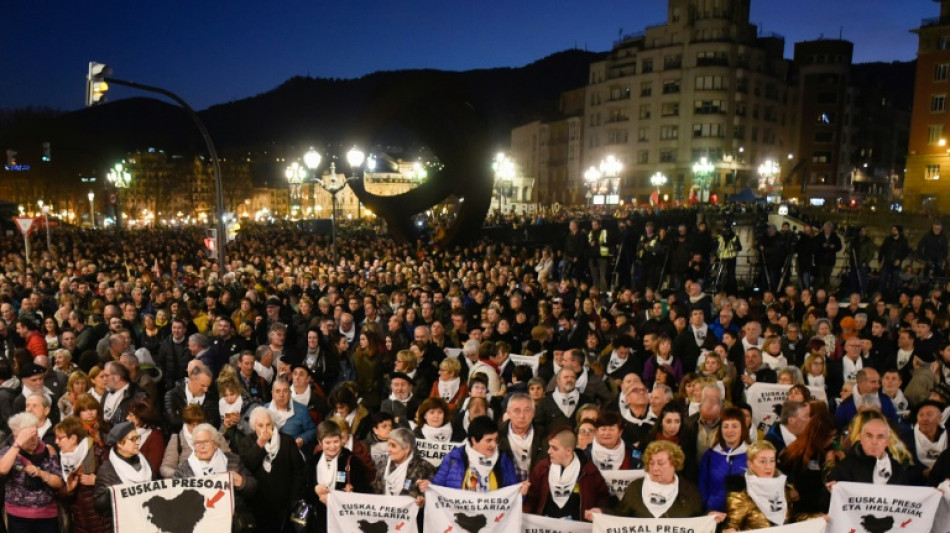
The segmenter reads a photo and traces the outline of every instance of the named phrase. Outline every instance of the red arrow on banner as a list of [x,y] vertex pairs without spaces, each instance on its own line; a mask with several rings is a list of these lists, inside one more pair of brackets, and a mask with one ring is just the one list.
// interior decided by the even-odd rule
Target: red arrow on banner
[[909,519],[904,522],[903,521],[900,525],[901,528],[904,528],[912,522],[912,519]]
[[501,513],[501,514],[497,516],[494,520],[494,522],[499,523],[505,515],[505,513]]
[[444,531],[443,533],[448,533],[453,530],[453,526],[451,525],[449,525]]
[[215,503],[217,503],[224,495],[224,491],[218,491],[214,496],[206,501],[206,508],[214,508]]
[[395,526],[395,528],[398,532],[399,531],[405,526],[405,522],[400,522],[399,524]]

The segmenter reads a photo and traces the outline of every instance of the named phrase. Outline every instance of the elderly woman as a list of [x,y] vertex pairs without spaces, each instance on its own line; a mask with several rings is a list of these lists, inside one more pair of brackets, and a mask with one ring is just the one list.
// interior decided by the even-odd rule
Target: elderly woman
[[389,496],[408,495],[414,497],[419,507],[424,504],[423,492],[428,487],[429,481],[435,474],[435,468],[426,460],[414,453],[416,446],[416,439],[412,432],[404,428],[397,428],[391,432],[388,442],[388,457],[384,468],[379,469],[375,478],[371,485],[373,492]]
[[161,478],[172,478],[179,465],[190,457],[194,449],[194,443],[193,430],[200,424],[206,422],[203,408],[197,404],[190,404],[182,410],[183,427],[178,433],[172,434],[166,446],[160,469]]
[[173,475],[175,479],[207,476],[209,475],[230,473],[233,481],[235,510],[232,525],[232,531],[242,531],[253,525],[253,520],[246,509],[245,500],[254,497],[257,487],[257,481],[244,466],[239,456],[230,452],[226,452],[221,449],[220,444],[223,440],[217,429],[207,423],[202,423],[195,427],[193,432],[194,442],[194,451],[189,458],[181,463]]
[[265,406],[274,414],[275,423],[279,432],[289,435],[294,439],[298,448],[312,447],[315,434],[315,426],[307,407],[291,399],[291,385],[285,378],[279,377],[274,379],[272,387],[272,401]]
[[79,370],[70,373],[67,382],[66,392],[57,402],[57,406],[62,417],[66,417],[74,414],[74,406],[78,397],[87,392],[91,386],[89,378],[87,374]]
[[40,439],[37,431],[39,422],[33,414],[26,412],[15,415],[8,420],[8,425],[13,436],[12,444],[0,450],[0,474],[5,478],[5,507],[8,523],[7,529],[11,533],[39,531],[58,532],[56,491],[63,487],[59,457]]
[[439,378],[432,386],[430,393],[430,398],[440,398],[447,403],[450,415],[453,415],[462,402],[468,395],[468,389],[466,384],[462,382],[459,376],[461,371],[461,363],[456,358],[446,358],[439,365]]
[[252,503],[252,508],[259,531],[282,531],[290,514],[292,503],[302,496],[306,479],[306,466],[293,438],[276,430],[273,413],[263,407],[259,406],[252,409],[249,415],[249,423],[254,433],[246,434],[240,431],[232,432],[233,448],[257,482],[257,494]]
[[[685,457],[682,450],[674,443],[667,441],[654,441],[649,444],[644,453],[647,476],[632,482],[627,488],[617,507],[606,511],[610,514],[642,518],[684,518],[700,516],[704,510],[703,499],[695,484],[675,474],[684,467]],[[591,509],[592,513],[600,512],[600,509]]]
[[744,475],[745,489],[729,491],[727,499],[727,517],[724,525],[726,533],[767,528],[784,525],[791,517],[791,505],[786,478],[776,467],[776,449],[769,441],[761,440],[749,445],[747,452],[748,469]]
[[73,415],[63,419],[55,428],[56,441],[60,449],[61,472],[66,485],[60,492],[65,495],[73,533],[106,533],[111,531],[111,524],[94,510],[93,497],[97,471],[104,459],[105,452],[102,446],[96,443],[88,434],[81,420]]
[[52,352],[51,357],[55,369],[61,371],[67,376],[78,370],[77,365],[72,362],[72,354],[67,349],[59,349]]
[[153,472],[146,458],[139,453],[139,444],[141,439],[134,425],[126,421],[115,425],[109,432],[105,443],[111,448],[107,459],[100,466],[96,474],[94,493],[94,506],[97,512],[110,522],[111,530],[112,500],[111,487],[115,485],[146,482],[153,480]]

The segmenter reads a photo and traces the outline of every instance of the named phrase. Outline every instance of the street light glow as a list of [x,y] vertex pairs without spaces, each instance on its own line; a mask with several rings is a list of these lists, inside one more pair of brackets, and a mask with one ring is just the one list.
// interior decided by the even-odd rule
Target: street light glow
[[321,155],[312,147],[304,154],[303,158],[305,166],[312,171],[316,169],[319,166],[322,159]]
[[365,159],[365,153],[355,146],[347,153],[347,161],[351,168],[355,169],[361,167]]

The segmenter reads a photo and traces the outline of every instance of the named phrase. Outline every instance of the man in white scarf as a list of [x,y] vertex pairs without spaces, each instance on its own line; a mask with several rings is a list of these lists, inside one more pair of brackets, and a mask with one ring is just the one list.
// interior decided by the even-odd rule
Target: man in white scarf
[[573,417],[579,407],[588,400],[575,389],[576,373],[573,368],[565,366],[561,368],[556,377],[556,389],[545,396],[540,402],[538,416],[539,422],[547,427],[553,427],[558,423],[574,423]]
[[929,474],[929,470],[933,467],[941,453],[947,448],[948,441],[947,432],[940,424],[942,413],[942,404],[929,400],[917,405],[916,423],[913,427],[914,451],[915,457],[926,469],[925,473]]
[[523,393],[515,393],[509,399],[506,411],[507,421],[502,427],[502,433],[500,437],[500,447],[511,454],[514,460],[516,473],[522,481],[527,480],[535,464],[536,452],[543,437],[540,429],[536,430],[532,424],[535,412],[534,402],[529,396]]
[[845,457],[837,463],[828,476],[829,483],[842,481],[881,484],[905,485],[910,483],[905,467],[889,455],[888,450],[891,434],[891,430],[887,421],[882,418],[873,418],[864,424],[860,431],[859,442],[852,446]]
[[[546,479],[542,478],[548,485],[549,500],[543,504],[538,502],[537,508],[531,509],[533,513],[555,518],[568,518],[572,520],[583,520],[583,509],[581,509],[581,496],[578,484],[582,470],[582,461],[575,452],[576,444],[576,437],[571,430],[562,430],[548,439],[548,453],[550,461]],[[590,498],[590,501],[596,501],[596,495],[585,495],[584,499]],[[588,471],[587,475],[598,475],[597,473]]]

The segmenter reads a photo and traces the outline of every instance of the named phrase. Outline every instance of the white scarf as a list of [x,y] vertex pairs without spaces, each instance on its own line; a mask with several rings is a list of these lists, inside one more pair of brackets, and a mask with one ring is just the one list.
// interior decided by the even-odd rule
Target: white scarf
[[[42,439],[44,437],[48,430],[52,428],[52,424],[49,418],[46,418],[43,423],[37,429],[38,438]],[[144,438],[143,441],[144,444]]]
[[575,391],[579,391],[581,392],[585,391],[586,387],[588,383],[588,372],[583,368],[582,371],[577,377],[575,383]]
[[567,418],[571,418],[578,407],[580,393],[575,389],[566,394],[561,393],[559,389],[556,388],[552,393],[552,397],[556,405]]
[[271,472],[272,464],[278,453],[280,448],[280,432],[274,431],[270,440],[264,445],[265,456],[263,460],[263,467],[266,472]]
[[136,431],[140,438],[140,442],[143,447],[152,432],[152,429],[148,428],[136,428]]
[[186,383],[184,388],[186,397],[186,405],[194,404],[203,405],[207,394],[200,396],[193,396]]
[[852,388],[852,400],[856,408],[860,409],[862,405],[867,406],[875,406],[878,408],[882,407],[879,395],[876,393],[870,393],[862,396],[859,392],[857,383]]
[[293,386],[291,386],[291,400],[305,406],[309,406],[311,395],[312,388],[309,385],[305,387],[304,392],[298,394]]
[[622,440],[618,443],[617,447],[613,449],[609,449],[603,446],[595,439],[592,443],[591,448],[591,457],[598,469],[604,471],[619,470],[624,460],[625,452],[625,446]]
[[653,425],[655,418],[655,416],[650,409],[648,404],[646,407],[646,412],[644,416],[640,418],[633,414],[632,410],[626,403],[621,406],[621,415],[624,420],[639,427],[645,424]]
[[898,414],[902,416],[909,413],[909,402],[905,396],[902,390],[898,389],[895,395],[891,400]]
[[726,450],[721,444],[717,444],[714,448],[715,452],[725,456],[731,461],[732,457],[742,455],[746,453],[746,443],[742,442],[739,446],[735,448],[730,450]]
[[806,384],[813,387],[824,388],[825,386],[825,375],[816,375],[806,374]]
[[900,370],[910,362],[914,353],[913,349],[908,350],[898,349],[897,352],[897,368]]
[[629,357],[625,358],[618,357],[616,350],[612,350],[607,366],[606,373],[610,374],[618,370],[628,361]]
[[236,413],[240,414],[242,410],[243,406],[243,397],[238,396],[237,400],[233,403],[228,403],[225,398],[219,398],[219,412],[222,416],[228,414]]
[[798,437],[792,434],[784,424],[779,424],[779,430],[780,432],[786,447],[793,443]]
[[778,356],[774,356],[768,353],[762,352],[763,363],[773,370],[778,370],[783,367],[788,366],[786,358],[782,355]]
[[892,470],[889,455],[885,452],[882,458],[877,458],[872,480],[873,484],[887,484],[892,475]]
[[675,501],[678,495],[678,476],[674,476],[674,481],[670,484],[663,484],[653,481],[648,475],[643,478],[641,494],[644,504],[650,512],[655,518],[659,518],[668,511]]
[[337,475],[339,454],[328,461],[324,452],[324,456],[318,460],[316,470],[316,481],[318,485],[324,485],[331,493],[335,488]]
[[451,425],[445,422],[441,427],[435,427],[425,424],[421,427],[421,431],[424,437],[428,440],[432,440],[440,442],[450,442],[453,432]]
[[85,459],[91,448],[90,442],[90,438],[85,438],[79,442],[76,449],[71,452],[60,451],[60,455],[61,469],[64,480],[68,480],[69,476],[78,469]]
[[706,337],[708,333],[708,326],[705,324],[699,328],[695,328],[691,326],[693,334],[697,347],[703,347]]
[[288,409],[285,411],[278,408],[273,401],[269,403],[267,407],[270,412],[274,414],[275,420],[275,426],[278,430],[282,428],[290,418],[292,418],[294,414],[294,402],[291,400],[288,405]]
[[412,397],[411,390],[405,399],[398,398],[395,393],[391,393],[388,399],[395,403],[397,402],[406,406]]
[[915,441],[917,458],[926,468],[931,468],[935,463],[937,458],[947,447],[947,431],[938,429],[939,435],[936,442],[933,442],[923,434],[915,423],[913,427],[913,432]]
[[447,402],[450,402],[456,395],[460,387],[460,378],[457,377],[448,381],[438,380],[438,391],[441,398]]
[[499,451],[497,447],[495,451],[491,456],[486,456],[480,453],[470,446],[470,442],[465,442],[465,452],[467,456],[470,469],[477,474],[478,480],[477,492],[488,492],[490,487],[490,476],[493,469],[499,458]]
[[690,401],[688,405],[688,416],[691,416],[699,412],[700,408],[700,402]]
[[385,484],[385,494],[392,496],[400,495],[402,491],[408,489],[409,484],[406,478],[408,471],[408,467],[413,457],[411,451],[402,463],[394,466],[391,459],[387,459],[384,478]]
[[356,415],[356,410],[352,410],[351,412],[344,417],[344,421],[345,421],[348,427],[352,428]]
[[110,451],[109,460],[122,483],[140,483],[152,480],[152,472],[149,463],[141,453],[138,454],[140,468],[137,470],[130,464],[122,458],[117,455],[114,448]]
[[579,460],[575,454],[570,463],[565,467],[555,464],[551,464],[548,473],[549,493],[554,504],[560,509],[566,505],[571,495],[574,491],[580,473],[581,465]]
[[785,491],[786,475],[781,475],[770,478],[759,477],[747,470],[745,475],[747,492],[758,508],[769,521],[776,525],[783,525],[786,519],[788,507]]
[[187,460],[195,477],[226,473],[228,470],[228,463],[227,458],[220,449],[216,449],[210,460],[204,461],[198,458],[197,453],[192,453]]
[[188,429],[187,424],[183,424],[181,434],[190,449],[194,450],[195,446],[194,445],[194,439],[192,434],[190,430]]
[[102,403],[104,398],[104,395],[100,395],[100,394],[96,392],[94,388],[90,388],[88,392],[89,394],[95,398],[98,402]]
[[108,393],[105,398],[103,405],[103,410],[104,420],[111,421],[123,398],[125,393],[129,386],[128,384],[127,384],[117,391]]
[[842,357],[843,380],[850,381],[856,380],[857,372],[863,368],[863,360],[859,357],[857,361],[853,361],[848,357]]
[[523,472],[530,472],[531,452],[531,447],[534,435],[533,430],[533,426],[529,426],[528,434],[524,437],[515,433],[509,425],[508,439],[512,454],[514,458],[516,469]]

